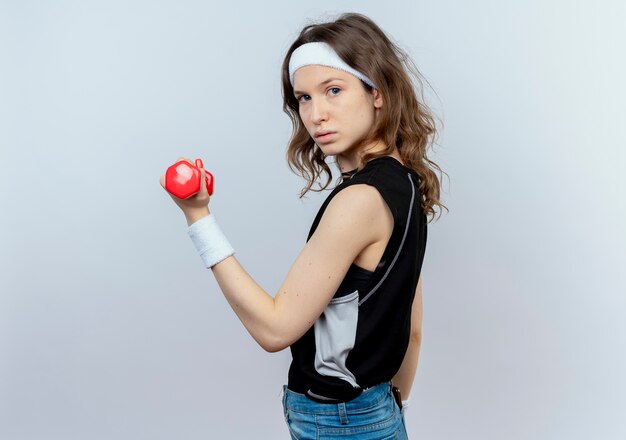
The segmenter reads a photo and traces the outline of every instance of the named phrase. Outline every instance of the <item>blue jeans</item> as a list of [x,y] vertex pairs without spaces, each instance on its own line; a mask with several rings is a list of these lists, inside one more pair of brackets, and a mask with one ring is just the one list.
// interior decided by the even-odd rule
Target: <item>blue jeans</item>
[[361,395],[347,402],[335,404],[315,402],[302,394],[291,391],[284,384],[282,400],[285,418],[292,440],[321,440],[344,439],[348,437],[369,440],[408,439],[403,413],[396,403],[392,393],[390,382],[385,382],[363,391]]

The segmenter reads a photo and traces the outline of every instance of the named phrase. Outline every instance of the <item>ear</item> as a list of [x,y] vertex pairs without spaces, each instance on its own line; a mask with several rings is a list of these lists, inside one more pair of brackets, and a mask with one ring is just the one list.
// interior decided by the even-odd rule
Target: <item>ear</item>
[[372,95],[374,99],[374,104],[375,108],[379,109],[383,107],[383,102],[382,95],[378,89],[374,88],[372,90]]

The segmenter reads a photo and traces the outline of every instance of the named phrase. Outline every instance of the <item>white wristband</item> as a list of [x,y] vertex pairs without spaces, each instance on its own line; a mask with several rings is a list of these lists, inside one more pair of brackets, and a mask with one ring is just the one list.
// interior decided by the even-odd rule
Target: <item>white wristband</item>
[[234,254],[234,250],[219,227],[213,214],[210,214],[193,223],[188,228],[188,234],[197,250],[204,263],[206,268],[210,268],[230,256]]
[[410,398],[405,399],[407,400],[402,400],[402,410],[407,410],[405,409],[409,406]]

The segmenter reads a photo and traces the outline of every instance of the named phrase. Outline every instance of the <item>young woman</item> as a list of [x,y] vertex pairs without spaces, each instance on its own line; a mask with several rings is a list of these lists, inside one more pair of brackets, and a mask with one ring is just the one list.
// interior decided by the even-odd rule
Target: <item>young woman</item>
[[406,438],[403,413],[415,377],[421,338],[422,288],[421,270],[427,239],[427,215],[434,216],[435,206],[442,208],[439,180],[433,169],[442,170],[425,155],[436,134],[434,118],[417,96],[409,72],[420,78],[409,57],[391,41],[376,24],[362,14],[344,14],[332,22],[306,26],[288,50],[282,68],[284,109],[293,122],[293,134],[287,150],[289,165],[307,179],[301,198],[323,172],[328,176],[322,190],[329,186],[332,174],[325,158],[332,157],[343,176],[323,203],[313,223],[305,245],[275,296],[264,291],[245,271],[209,209],[203,168],[201,193],[186,200],[171,196],[187,217],[188,232],[206,266],[210,267],[228,302],[252,337],[269,353],[290,347],[293,356],[287,384],[283,386],[283,410],[292,439],[343,438],[348,435],[366,439]]

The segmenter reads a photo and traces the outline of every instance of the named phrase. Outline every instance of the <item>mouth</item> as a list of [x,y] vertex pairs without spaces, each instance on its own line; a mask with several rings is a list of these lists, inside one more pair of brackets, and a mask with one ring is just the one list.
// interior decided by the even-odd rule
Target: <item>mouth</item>
[[337,132],[329,131],[323,131],[315,133],[314,137],[316,141],[324,143],[330,141],[336,133]]

